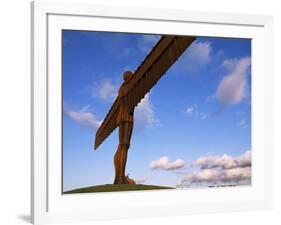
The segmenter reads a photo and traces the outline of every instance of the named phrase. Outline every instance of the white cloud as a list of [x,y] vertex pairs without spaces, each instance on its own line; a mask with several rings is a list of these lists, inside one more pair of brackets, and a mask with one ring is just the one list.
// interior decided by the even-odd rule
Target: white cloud
[[140,177],[136,179],[135,180],[136,184],[142,184],[146,182],[148,178],[144,176],[143,176],[141,177]]
[[207,119],[209,117],[209,113],[207,112],[200,112],[199,108],[197,104],[194,104],[186,108],[185,113],[186,115],[190,116],[194,116],[196,118],[198,117],[202,119],[203,120]]
[[155,125],[159,123],[159,120],[156,118],[155,113],[153,109],[153,107],[150,101],[150,97],[149,94],[146,94],[145,96],[137,106],[135,109],[134,115],[135,121],[135,128],[138,130],[142,129],[145,126],[151,126]]
[[246,120],[245,119],[241,119],[236,125],[238,128],[242,128],[242,129],[247,127],[248,126]]
[[92,93],[94,97],[98,97],[103,100],[114,100],[117,95],[118,89],[118,85],[113,82],[113,81],[109,79],[105,79],[101,81],[97,83],[97,82],[94,83],[92,87]]
[[189,107],[185,110],[186,114],[191,115],[193,114],[198,107],[197,108],[197,104],[195,104]]
[[98,120],[94,114],[88,111],[89,107],[90,106],[84,106],[78,111],[71,110],[66,108],[64,108],[64,113],[71,119],[75,122],[83,126],[85,126],[94,129],[98,129],[102,122],[103,121]]
[[210,42],[199,42],[195,41],[190,47],[188,51],[190,56],[193,63],[195,62],[198,64],[206,64],[210,62],[211,61],[211,57],[210,57],[212,49],[211,44]]
[[199,170],[195,172],[187,173],[185,175],[177,184],[177,187],[187,187],[193,184],[197,184],[204,183],[212,185],[237,184],[250,184],[251,180],[251,151],[249,150],[243,154],[236,157],[232,157],[227,155],[219,156],[206,156],[198,158],[192,165],[195,166],[199,166]]
[[212,48],[211,42],[202,42],[196,41],[192,43],[192,44],[183,54],[179,61],[181,69],[182,68],[194,72],[198,70],[211,62]]
[[158,169],[169,170],[173,170],[181,168],[185,166],[185,162],[183,160],[179,159],[178,159],[173,162],[169,161],[169,158],[165,156],[161,157],[160,158],[160,159],[153,161],[149,164],[149,168],[152,169]]
[[246,75],[248,74],[248,70],[251,64],[251,60],[250,57],[247,57],[239,59],[225,60],[222,65],[228,69],[230,73],[226,75],[219,84],[215,94],[216,99],[217,99],[224,105],[233,105],[238,103],[246,97],[246,93],[247,85]]

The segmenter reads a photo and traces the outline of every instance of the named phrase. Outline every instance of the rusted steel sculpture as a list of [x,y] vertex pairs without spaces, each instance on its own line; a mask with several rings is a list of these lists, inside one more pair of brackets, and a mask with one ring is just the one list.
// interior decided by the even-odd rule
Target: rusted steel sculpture
[[130,141],[133,129],[134,113],[134,109],[141,100],[181,55],[185,50],[196,38],[191,36],[180,36],[164,35],[154,47],[134,73],[127,71],[123,74],[124,81],[119,90],[118,95],[100,127],[99,128],[96,134],[95,143],[95,149],[108,137],[115,128],[119,127],[119,145],[114,157],[115,175],[114,184],[135,184],[135,181],[126,176],[125,175],[125,171],[128,151],[130,146]]

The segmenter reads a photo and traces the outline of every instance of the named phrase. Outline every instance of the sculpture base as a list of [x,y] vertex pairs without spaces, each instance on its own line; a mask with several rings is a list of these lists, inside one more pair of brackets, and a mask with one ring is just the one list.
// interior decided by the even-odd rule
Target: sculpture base
[[124,177],[119,179],[116,179],[116,177],[113,184],[126,184],[135,185],[136,184],[135,181],[127,176]]

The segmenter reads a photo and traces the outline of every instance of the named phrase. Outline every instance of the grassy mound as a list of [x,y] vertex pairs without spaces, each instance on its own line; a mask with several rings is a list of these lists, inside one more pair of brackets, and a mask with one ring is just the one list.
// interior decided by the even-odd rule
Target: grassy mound
[[151,190],[170,189],[175,189],[172,187],[159,186],[151,185],[146,185],[138,184],[134,185],[124,184],[119,185],[113,184],[108,184],[104,185],[99,185],[95,186],[87,187],[71,190],[62,193],[65,194],[84,193],[106,192],[127,191],[131,191],[146,190]]

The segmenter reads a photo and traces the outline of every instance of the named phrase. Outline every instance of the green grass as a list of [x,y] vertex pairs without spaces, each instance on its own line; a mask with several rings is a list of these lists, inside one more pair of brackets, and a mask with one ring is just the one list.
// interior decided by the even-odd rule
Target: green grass
[[114,184],[107,184],[103,185],[99,185],[95,186],[87,187],[71,190],[62,193],[65,194],[84,193],[106,192],[127,191],[131,191],[146,190],[151,190],[170,189],[175,189],[172,187],[159,186],[151,185],[145,185],[139,184],[135,185],[123,184],[118,185]]

